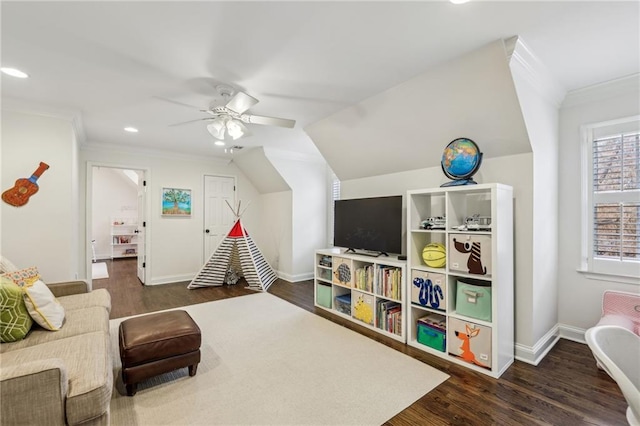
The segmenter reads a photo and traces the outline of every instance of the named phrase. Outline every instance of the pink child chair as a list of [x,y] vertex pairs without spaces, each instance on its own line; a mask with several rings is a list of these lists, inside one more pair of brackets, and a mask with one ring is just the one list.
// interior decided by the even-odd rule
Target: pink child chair
[[607,325],[616,325],[624,328],[640,336],[640,294],[609,290],[603,293],[602,312],[602,317],[596,326]]

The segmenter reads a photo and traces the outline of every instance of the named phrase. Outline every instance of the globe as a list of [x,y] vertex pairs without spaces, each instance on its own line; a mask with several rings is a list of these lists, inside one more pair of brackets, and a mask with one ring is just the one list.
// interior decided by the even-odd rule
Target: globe
[[464,138],[458,138],[449,143],[444,150],[441,161],[441,166],[444,173],[452,181],[441,185],[442,187],[473,184],[477,183],[471,178],[478,170],[481,164],[482,158],[482,154],[476,143],[470,139]]

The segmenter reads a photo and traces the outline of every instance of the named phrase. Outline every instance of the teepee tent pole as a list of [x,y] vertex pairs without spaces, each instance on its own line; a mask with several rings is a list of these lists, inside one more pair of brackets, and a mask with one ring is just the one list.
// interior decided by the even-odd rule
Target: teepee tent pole
[[[249,201],[243,210],[239,213],[239,217],[243,217],[242,216],[251,203],[251,201]],[[238,211],[240,208],[240,204],[238,207]]]

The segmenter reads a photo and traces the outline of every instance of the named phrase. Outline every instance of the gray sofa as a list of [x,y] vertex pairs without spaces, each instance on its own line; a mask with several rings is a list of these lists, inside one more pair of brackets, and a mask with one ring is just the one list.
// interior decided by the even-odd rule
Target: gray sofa
[[109,316],[111,301],[108,291],[104,289],[88,292],[86,283],[80,281],[48,285],[65,309],[65,320],[60,331],[48,331],[35,324],[27,336],[21,341],[0,344],[0,418],[3,425],[25,424],[37,425],[108,425],[113,379],[109,331]]

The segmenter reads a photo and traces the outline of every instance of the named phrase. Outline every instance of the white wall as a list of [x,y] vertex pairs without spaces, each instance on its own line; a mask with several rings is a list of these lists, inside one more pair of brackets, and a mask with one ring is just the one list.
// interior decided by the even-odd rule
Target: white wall
[[276,150],[265,150],[267,157],[282,176],[292,190],[292,232],[291,262],[292,268],[291,275],[282,278],[294,282],[313,278],[314,250],[326,247],[326,224],[327,204],[326,193],[327,189],[326,174],[326,162],[318,157],[300,156]]
[[261,195],[262,206],[259,213],[263,226],[256,229],[249,229],[254,240],[263,242],[258,247],[269,264],[273,267],[280,278],[291,281],[294,274],[293,254],[293,215],[292,190],[275,166],[266,155],[264,148],[256,147],[235,156],[233,161],[260,193]]
[[[531,362],[537,363],[537,359],[554,341],[553,331],[557,325],[558,283],[557,279],[558,263],[557,237],[558,233],[558,132],[559,106],[566,91],[556,82],[546,68],[526,46],[522,40],[516,39],[511,58],[509,62],[515,88],[533,153],[533,200],[534,212],[531,223],[533,235],[532,269],[531,306],[531,335],[521,339],[519,351],[530,352],[527,356]],[[542,346],[534,353],[533,346]],[[521,221],[517,227],[525,226]],[[545,337],[551,331],[551,336]]]
[[292,233],[293,229],[292,224],[292,212],[293,208],[292,201],[292,191],[288,191],[269,193],[261,195],[262,204],[260,212],[261,227],[254,229],[248,229],[254,239],[259,239],[261,243],[258,247],[267,261],[276,271],[279,277],[287,279],[293,275],[294,271],[293,260]]
[[579,340],[583,338],[584,330],[594,325],[600,318],[603,291],[609,289],[640,293],[640,284],[625,284],[613,281],[588,279],[577,270],[581,268],[581,218],[583,205],[581,199],[580,126],[636,115],[640,114],[640,75],[630,77],[568,93],[560,112],[560,143],[559,156],[560,160],[559,201],[559,270],[558,274],[559,288],[558,319],[568,336]]
[[478,143],[487,157],[508,156],[530,152],[528,137],[512,80],[503,40],[499,40],[429,69],[421,74],[305,127],[306,131],[341,181],[431,167],[438,167],[444,145],[458,137],[469,137]]
[[76,145],[71,119],[50,117],[3,110],[2,115],[2,132],[1,187],[5,190],[12,187],[17,178],[29,178],[42,160],[51,167],[38,179],[39,191],[30,198],[28,203],[20,208],[1,202],[2,231],[0,252],[19,267],[37,266],[45,282],[63,281],[75,278],[78,252],[76,199],[77,187],[74,179],[77,174]]
[[[86,220],[83,209],[86,205],[85,195],[87,162],[117,167],[137,169],[148,169],[147,182],[147,202],[149,203],[147,260],[148,276],[147,284],[159,284],[178,281],[189,280],[200,270],[204,261],[203,248],[203,195],[204,175],[236,176],[237,180],[237,189],[236,198],[244,203],[251,202],[251,206],[243,216],[243,223],[250,230],[264,226],[261,218],[262,200],[259,193],[246,177],[235,165],[211,158],[189,157],[175,154],[152,153],[129,151],[121,151],[113,147],[109,149],[90,147],[83,147],[80,152],[81,168],[81,197],[80,208],[83,212],[82,217]],[[192,190],[192,216],[188,218],[161,217],[161,191],[163,187],[187,188]],[[90,238],[85,231],[86,227],[83,223],[81,230],[85,242],[89,242]],[[263,242],[260,235],[251,236],[260,247]],[[88,261],[83,257],[83,264]]]
[[97,259],[111,258],[112,239],[111,235],[113,218],[131,218],[134,223],[137,219],[137,186],[125,176],[120,169],[104,167],[94,167],[93,173],[92,233],[90,239],[96,239],[95,247]]
[[[533,290],[532,276],[533,236],[531,224],[533,215],[533,154],[521,154],[517,155],[484,160],[481,169],[473,178],[480,183],[489,183],[496,182],[512,186],[514,193],[515,253],[515,336],[516,342],[524,342],[528,347],[533,334],[533,326],[531,322],[533,315],[531,297]],[[406,195],[406,190],[437,187],[448,181],[439,166],[423,169],[359,179],[341,181],[342,199],[390,195]]]

